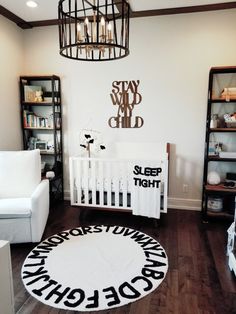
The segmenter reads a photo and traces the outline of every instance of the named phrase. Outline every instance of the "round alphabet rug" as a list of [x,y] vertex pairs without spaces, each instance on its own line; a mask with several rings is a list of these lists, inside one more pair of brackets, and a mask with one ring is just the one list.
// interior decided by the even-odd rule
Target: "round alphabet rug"
[[80,227],[61,232],[48,238],[42,242],[31,251],[25,260],[21,272],[23,283],[30,294],[40,301],[50,306],[66,310],[81,311],[92,311],[109,309],[124,305],[137,300],[148,294],[158,287],[165,277],[168,267],[168,260],[164,249],[155,239],[142,232],[127,227],[96,225],[97,226]]

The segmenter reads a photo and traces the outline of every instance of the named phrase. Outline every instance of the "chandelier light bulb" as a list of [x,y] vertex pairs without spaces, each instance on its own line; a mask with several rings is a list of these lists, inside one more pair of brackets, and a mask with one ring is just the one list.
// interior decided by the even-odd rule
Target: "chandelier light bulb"
[[108,41],[111,42],[112,40],[112,26],[110,22],[109,22],[107,27],[108,33]]
[[81,29],[81,25],[79,22],[77,25],[77,40],[78,42],[82,41]]
[[89,36],[89,30],[88,25],[89,27],[89,21],[87,17],[86,17],[84,21],[84,37],[87,38],[85,37]]
[[105,26],[105,20],[103,16],[101,18],[101,26]]
[[103,16],[101,18],[100,24],[101,22],[101,33],[104,40],[105,32],[105,20]]
[[110,22],[109,22],[107,27],[108,31],[111,31],[112,30],[112,26]]
[[88,17],[86,17],[84,22],[86,25],[87,27],[89,24],[89,22]]

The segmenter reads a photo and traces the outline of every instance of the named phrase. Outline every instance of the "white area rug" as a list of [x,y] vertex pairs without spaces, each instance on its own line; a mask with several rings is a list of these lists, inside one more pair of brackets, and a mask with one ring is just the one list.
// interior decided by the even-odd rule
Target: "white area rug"
[[33,249],[27,257],[22,267],[22,280],[29,293],[40,301],[50,306],[62,309],[78,311],[91,311],[108,309],[124,305],[139,299],[156,289],[165,277],[168,267],[167,255],[161,245],[153,238],[139,231],[125,227],[117,226],[107,226],[99,225],[95,226],[74,228],[54,235],[45,240]]

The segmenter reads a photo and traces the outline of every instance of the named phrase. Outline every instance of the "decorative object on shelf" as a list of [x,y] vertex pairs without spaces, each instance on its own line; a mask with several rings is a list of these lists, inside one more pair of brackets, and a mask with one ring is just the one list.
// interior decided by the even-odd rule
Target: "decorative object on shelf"
[[217,155],[218,155],[222,152],[223,148],[223,143],[218,142],[215,147],[216,156]]
[[28,150],[32,150],[35,149],[35,143],[37,140],[38,139],[34,137],[30,137],[28,141],[27,146]]
[[118,105],[117,116],[111,117],[108,121],[108,123],[111,128],[140,128],[143,126],[144,122],[143,118],[139,116],[134,117],[132,114],[134,107],[135,106],[140,104],[142,100],[142,97],[140,93],[138,93],[138,89],[140,82],[139,80],[133,80],[131,81],[114,81],[112,84],[113,89],[110,95],[113,106]]
[[228,152],[222,151],[219,153],[219,157],[222,158],[234,158],[232,159],[236,158],[236,152]]
[[209,197],[208,200],[207,205],[207,209],[214,212],[221,212],[223,209],[223,199],[219,197]]
[[48,126],[49,128],[53,128],[54,126],[54,114],[53,113],[49,115],[48,120]]
[[[29,85],[25,85],[24,88],[24,101],[27,102],[33,102],[37,101],[36,98],[36,93],[40,92],[41,94],[42,92],[42,87],[40,86]],[[42,94],[41,95],[42,97]]]
[[236,182],[232,181],[225,181],[223,185],[225,188],[229,188],[234,189],[236,186]]
[[33,148],[38,149],[41,151],[47,151],[47,141],[41,141],[43,140],[39,141],[39,140],[34,142],[35,146],[35,147]]
[[129,21],[130,9],[128,1],[124,0],[117,1],[115,0],[93,0],[89,1],[85,0],[76,0],[72,1],[68,0],[60,0],[58,6],[59,39],[60,45],[60,54],[63,56],[71,59],[89,61],[105,61],[119,59],[125,57],[129,54]]
[[219,152],[222,152],[223,147],[223,143],[222,143],[215,141],[210,141],[209,144],[208,155],[211,156],[217,156],[221,153]]
[[231,114],[228,113],[224,115],[224,117],[225,123],[227,128],[236,128],[236,112]]
[[226,180],[235,181],[236,183],[236,173],[232,172],[228,172],[227,174],[226,172]]
[[219,122],[218,117],[218,115],[217,114],[213,114],[211,117],[210,126],[210,128],[217,128],[218,126],[218,120]]
[[210,141],[209,143],[208,152],[208,156],[215,156],[216,155],[215,148],[216,142],[214,141]]
[[[53,152],[54,150],[54,144],[52,140],[49,140],[47,143],[47,148],[48,150]],[[57,148],[58,150],[58,147]]]
[[236,87],[226,87],[228,88],[224,88],[221,94],[221,98],[226,99],[224,100],[229,101],[233,99],[236,99]]
[[36,91],[35,93],[35,97],[34,101],[37,102],[42,102],[43,101],[42,94],[43,96],[43,92],[41,91]]
[[55,175],[54,171],[47,171],[46,174],[46,178],[51,179],[52,179],[56,176]]
[[218,185],[221,181],[220,176],[216,171],[212,171],[208,173],[207,180],[208,184],[213,185]]

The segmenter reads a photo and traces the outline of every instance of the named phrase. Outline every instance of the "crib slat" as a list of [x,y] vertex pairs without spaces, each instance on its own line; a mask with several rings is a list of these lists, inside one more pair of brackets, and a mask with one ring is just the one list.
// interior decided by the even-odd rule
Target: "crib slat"
[[83,170],[82,175],[84,183],[84,204],[87,205],[89,204],[89,187],[88,189],[89,171],[90,169],[89,168],[90,162],[87,160],[83,160],[82,163]]
[[[95,160],[91,160],[90,162],[91,168],[90,167],[91,173],[91,177],[90,175],[91,181],[92,197],[92,205],[96,205],[96,162]],[[90,186],[89,187],[90,189]]]
[[81,160],[75,159],[74,161],[75,167],[75,171],[74,175],[76,182],[76,186],[77,198],[76,202],[80,204],[81,204],[82,200],[81,185],[81,177],[82,179],[81,172]]
[[127,168],[128,163],[123,161],[122,164],[122,183],[121,181],[122,187],[122,206],[126,208],[128,207],[127,200],[127,193],[128,181],[127,183],[128,179],[127,174],[128,168],[127,170],[128,166]]
[[112,185],[111,178],[111,170],[112,162],[110,161],[108,162],[107,163],[106,170],[107,186],[107,206],[110,207],[112,206],[112,195],[111,186],[112,188],[111,183]]
[[99,205],[102,206],[104,205],[104,162],[100,161],[99,160],[98,166],[99,165],[98,179],[99,185]]
[[161,201],[161,192],[160,194],[161,188],[161,184],[160,184],[158,189],[153,189],[153,193],[156,193],[155,198],[154,196],[156,205],[157,213],[157,218],[160,218]]
[[74,159],[70,158],[69,161],[69,166],[70,182],[70,194],[71,204],[74,205],[76,201],[76,194],[75,196],[76,191],[76,187],[75,176],[76,172],[74,168]]
[[118,207],[119,207],[119,185],[120,171],[119,173],[120,167],[119,162],[117,162],[113,164],[113,168],[114,174],[112,179],[113,179],[114,190],[115,196],[115,206]]
[[[151,190],[153,194],[152,200],[153,198],[154,200],[156,211],[156,217],[159,218],[160,218],[161,201],[161,182],[159,182],[159,186],[158,188],[154,188]],[[160,174],[159,174],[157,178],[154,178],[161,181],[162,177],[162,173]],[[153,163],[153,167],[155,167],[155,163]],[[161,166],[161,165],[162,164],[158,165]]]

